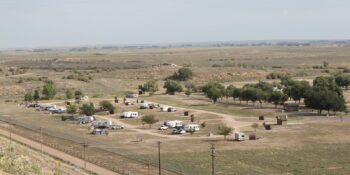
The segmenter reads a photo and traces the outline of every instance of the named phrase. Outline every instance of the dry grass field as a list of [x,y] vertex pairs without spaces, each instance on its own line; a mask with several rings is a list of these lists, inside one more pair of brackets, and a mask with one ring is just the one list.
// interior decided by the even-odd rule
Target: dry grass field
[[[87,160],[121,173],[140,174],[157,173],[157,142],[161,141],[162,166],[168,174],[210,174],[211,159],[210,154],[210,144],[214,143],[217,151],[216,160],[217,175],[245,174],[350,174],[350,168],[348,164],[350,155],[350,115],[342,113],[333,116],[319,115],[302,107],[302,113],[288,113],[289,120],[287,125],[273,127],[271,131],[264,130],[257,116],[265,114],[267,123],[276,123],[275,116],[282,114],[280,105],[277,109],[272,104],[250,104],[235,102],[231,99],[223,99],[214,104],[201,93],[197,93],[187,96],[183,93],[174,95],[165,95],[162,87],[165,79],[181,67],[189,65],[195,74],[191,81],[197,85],[202,85],[209,81],[217,81],[227,85],[232,84],[238,87],[250,82],[256,82],[260,80],[272,82],[277,80],[267,80],[266,75],[273,72],[290,74],[293,78],[311,81],[315,76],[326,75],[340,71],[350,65],[350,47],[322,46],[292,47],[239,47],[193,48],[139,49],[103,50],[96,52],[45,52],[41,53],[21,52],[0,52],[0,119],[15,123],[14,132],[35,140],[38,139],[38,129],[43,128],[45,144],[49,145],[81,158],[83,149],[81,145],[85,138],[90,145],[87,149]],[[50,114],[19,106],[26,92],[41,88],[47,79],[52,80],[56,85],[58,92],[54,100],[41,102],[64,106],[66,89],[81,90],[90,97],[90,101],[96,104],[103,100],[113,101],[114,96],[122,97],[129,92],[136,92],[139,85],[149,80],[158,80],[160,91],[153,96],[143,95],[138,99],[175,107],[179,110],[173,113],[161,112],[157,109],[141,109],[136,105],[126,106],[122,103],[114,104],[117,110],[116,114],[110,115],[101,112],[96,115],[97,119],[110,120],[125,126],[124,130],[110,130],[109,136],[92,136],[89,132],[90,125],[80,125],[70,121],[61,121],[61,114]],[[186,123],[190,123],[190,117],[182,115],[185,110],[195,115],[195,122],[199,124],[205,122],[207,126],[192,135],[188,133],[184,135],[170,135],[171,130],[161,131],[156,129],[167,120],[181,120]],[[260,124],[256,134],[260,139],[252,141],[234,142],[232,134],[226,142],[218,132],[218,127],[224,123],[246,133],[253,133],[252,123]],[[137,111],[142,115],[154,115],[159,121],[150,128],[142,123],[141,119],[119,119],[122,111]],[[325,60],[329,63],[328,69],[315,69],[312,67],[322,65]],[[345,96],[349,99],[350,93],[345,91]]]

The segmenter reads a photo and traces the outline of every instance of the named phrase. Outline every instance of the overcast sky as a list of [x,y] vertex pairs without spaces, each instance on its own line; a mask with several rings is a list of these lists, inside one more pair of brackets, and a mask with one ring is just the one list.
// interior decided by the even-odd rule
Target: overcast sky
[[86,45],[108,45],[181,42],[217,41],[260,40],[297,39],[350,39],[350,0],[0,0],[0,48],[39,47],[73,46]]

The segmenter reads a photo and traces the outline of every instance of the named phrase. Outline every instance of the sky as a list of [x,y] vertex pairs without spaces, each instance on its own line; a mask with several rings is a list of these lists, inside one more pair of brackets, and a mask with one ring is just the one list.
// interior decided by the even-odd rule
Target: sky
[[334,39],[350,39],[350,0],[0,0],[0,48],[24,48],[47,47],[80,46],[105,45],[146,44],[192,42],[223,41],[265,40]]

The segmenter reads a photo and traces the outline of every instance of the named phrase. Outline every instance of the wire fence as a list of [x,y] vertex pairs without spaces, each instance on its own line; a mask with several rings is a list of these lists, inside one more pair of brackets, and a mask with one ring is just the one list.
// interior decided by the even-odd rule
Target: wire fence
[[[127,155],[128,151],[121,148],[116,147],[94,140],[82,137],[79,137],[59,131],[46,128],[42,128],[26,122],[26,123],[19,120],[15,120],[8,117],[1,117],[0,121],[11,125],[11,132],[15,133],[38,142],[43,141],[43,144],[57,149],[95,164],[106,168],[121,174],[123,175],[127,175],[150,174],[148,175],[158,174],[158,160],[153,157],[138,155]],[[181,165],[174,164],[166,160],[162,166],[162,175],[173,175],[190,174],[183,171]],[[85,150],[83,145],[87,145]]]

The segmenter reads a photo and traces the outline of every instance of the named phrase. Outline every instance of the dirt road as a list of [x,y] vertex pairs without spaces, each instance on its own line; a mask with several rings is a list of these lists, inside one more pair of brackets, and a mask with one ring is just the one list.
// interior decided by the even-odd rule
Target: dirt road
[[[42,148],[43,152],[50,155],[51,156],[57,158],[83,168],[84,168],[84,160],[81,159],[60,151],[44,145],[43,144],[41,148],[41,144],[32,140],[28,139],[16,134],[12,133],[11,136],[12,139],[18,142],[26,145],[32,148],[39,150]],[[88,162],[86,162],[86,170],[87,170],[94,173],[104,175],[119,175],[119,174],[104,168]],[[0,129],[0,134],[4,136],[9,137],[9,132],[1,128]]]

